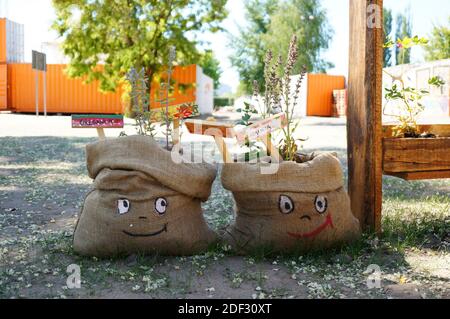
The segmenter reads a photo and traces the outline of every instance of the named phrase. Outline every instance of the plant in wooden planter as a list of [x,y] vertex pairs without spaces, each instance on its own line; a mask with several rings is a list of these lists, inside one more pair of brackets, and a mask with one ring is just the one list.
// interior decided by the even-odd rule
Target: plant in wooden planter
[[[386,104],[383,108],[383,114],[394,118],[398,124],[385,127],[385,136],[383,140],[383,170],[387,174],[409,179],[448,177],[446,171],[450,171],[450,138],[447,131],[443,136],[439,136],[444,130],[436,131],[437,126],[418,125],[418,116],[424,111],[423,98],[429,94],[428,89],[405,86],[404,74],[393,75],[386,71],[383,71],[392,78],[392,86],[385,89]],[[404,56],[405,50],[417,45],[428,45],[427,39],[417,37],[400,39],[396,43]],[[435,76],[428,80],[429,86],[439,87],[445,84],[441,78]],[[386,112],[387,105],[394,106],[392,111]],[[390,40],[384,47],[390,47],[395,44]]]
[[[275,154],[271,154],[272,160],[270,164],[262,162],[252,163],[226,163],[223,168],[221,179],[224,187],[232,192],[236,204],[235,211],[236,216],[233,224],[223,231],[222,236],[239,254],[260,248],[273,249],[274,252],[287,251],[301,251],[331,247],[358,237],[360,233],[359,221],[351,214],[349,198],[344,189],[343,171],[335,153],[315,153],[303,156],[299,152],[299,141],[294,134],[299,125],[293,116],[303,76],[296,83],[294,92],[290,92],[290,80],[297,57],[297,40],[295,36],[291,40],[287,61],[283,68],[280,57],[272,66],[270,52],[266,61],[266,91],[263,96],[266,115],[276,112],[282,112],[287,124],[283,129],[283,137],[279,146],[275,148]],[[277,170],[266,175],[263,168],[267,165],[276,165]]]
[[[207,200],[211,191],[212,184],[216,176],[216,167],[206,163],[194,163],[174,162],[169,145],[169,131],[167,127],[171,122],[192,114],[191,106],[179,106],[177,112],[169,118],[168,107],[163,110],[164,114],[161,118],[166,126],[166,143],[163,147],[154,139],[156,123],[150,110],[146,107],[148,100],[141,95],[149,93],[143,87],[133,88],[132,92],[138,93],[131,96],[134,104],[141,108],[136,110],[138,135],[103,140],[87,145],[87,167],[89,175],[94,181],[93,189],[85,199],[74,234],[74,250],[83,255],[105,257],[138,253],[152,253],[172,255],[189,255],[198,253],[205,249],[217,239],[216,235],[208,226],[202,214],[201,202]],[[145,83],[138,78],[134,83]]]

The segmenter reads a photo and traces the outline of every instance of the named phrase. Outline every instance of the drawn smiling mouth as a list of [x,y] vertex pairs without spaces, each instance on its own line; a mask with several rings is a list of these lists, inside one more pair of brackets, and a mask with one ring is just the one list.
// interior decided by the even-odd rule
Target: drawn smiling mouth
[[127,231],[123,230],[123,234],[124,233],[129,236],[136,237],[149,237],[156,236],[164,232],[167,232],[167,224],[165,224],[163,228],[160,230],[156,232],[143,234],[139,234],[131,233]]
[[308,238],[316,236],[323,231],[329,226],[332,228],[334,227],[332,220],[331,214],[329,214],[326,219],[324,223],[314,230],[308,233],[302,234],[288,232],[288,235],[295,238]]

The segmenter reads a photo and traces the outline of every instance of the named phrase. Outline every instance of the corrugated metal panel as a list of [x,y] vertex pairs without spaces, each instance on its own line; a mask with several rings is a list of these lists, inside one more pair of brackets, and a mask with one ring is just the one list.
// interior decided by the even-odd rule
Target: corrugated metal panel
[[345,89],[345,76],[335,76],[324,74],[308,74],[307,113],[308,116],[333,116],[333,98],[332,91],[338,89]]
[[8,63],[24,63],[24,25],[8,20],[6,20],[6,59]]
[[5,64],[1,64],[0,62],[0,110],[4,110],[7,109],[7,65]]
[[[47,112],[52,113],[83,113],[118,114],[123,112],[123,107],[121,97],[123,92],[120,88],[114,93],[110,93],[104,94],[98,91],[98,83],[84,84],[81,79],[69,79],[64,72],[66,65],[56,64],[48,64],[47,81]],[[31,64],[8,64],[9,80],[8,104],[15,112],[35,112],[35,74],[31,67]],[[195,102],[195,65],[183,67],[176,67],[174,71],[173,77],[175,81],[175,90],[171,97],[175,99],[169,104],[173,105],[191,102]],[[43,74],[39,74],[39,110],[43,112]],[[153,89],[159,89],[159,84],[155,83]],[[158,107],[158,103],[153,103],[153,107]]]
[[0,63],[2,62],[6,62],[7,58],[6,54],[7,50],[6,45],[7,41],[6,36],[6,19],[2,18],[0,20]]
[[[178,66],[174,68],[172,76],[173,80],[172,84],[174,90],[170,96],[171,102],[170,100],[169,105],[177,105],[179,104],[196,102],[196,86],[197,76],[196,65],[189,65],[187,66]],[[156,76],[152,86],[152,93],[151,108],[160,108],[162,103],[154,102],[159,99],[160,83],[160,77]],[[164,78],[164,74],[161,76]]]
[[[52,113],[92,113],[117,114],[122,113],[121,91],[120,89],[115,93],[104,94],[98,91],[98,83],[84,84],[82,80],[78,79],[70,79],[64,74],[65,65],[48,65],[47,78],[47,112]],[[35,74],[31,67],[31,64],[9,64],[8,67],[10,75],[9,90],[10,99],[9,100],[10,107],[17,112],[35,112]],[[39,80],[39,110],[43,112],[43,73],[40,71]]]

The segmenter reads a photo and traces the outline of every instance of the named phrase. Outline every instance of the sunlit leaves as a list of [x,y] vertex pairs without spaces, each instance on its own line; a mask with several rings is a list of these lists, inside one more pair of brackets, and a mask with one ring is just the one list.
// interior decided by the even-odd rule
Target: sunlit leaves
[[[76,1],[53,0],[57,17],[53,24],[53,28],[64,40],[62,47],[64,52],[71,60],[67,72],[72,77],[85,77],[87,82],[100,80],[101,90],[112,91],[122,82],[126,73],[131,67],[145,68],[150,79],[167,63],[168,49],[171,45],[176,46],[178,51],[177,62],[186,64],[195,62],[198,58],[199,54],[196,48],[197,40],[193,37],[187,36],[189,32],[193,34],[200,31],[216,30],[221,22],[226,16],[225,4],[227,0],[175,0],[171,1],[145,0],[124,0],[106,1],[102,0]],[[104,68],[98,69],[97,64],[104,64]]]

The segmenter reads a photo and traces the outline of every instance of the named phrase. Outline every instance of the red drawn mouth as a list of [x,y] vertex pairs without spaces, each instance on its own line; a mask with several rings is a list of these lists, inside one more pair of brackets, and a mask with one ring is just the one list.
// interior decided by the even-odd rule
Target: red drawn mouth
[[331,214],[328,214],[326,219],[325,222],[316,229],[311,232],[303,234],[293,233],[288,232],[288,235],[293,237],[296,238],[309,238],[317,236],[317,235],[323,231],[329,226],[332,228],[334,227],[332,219]]

